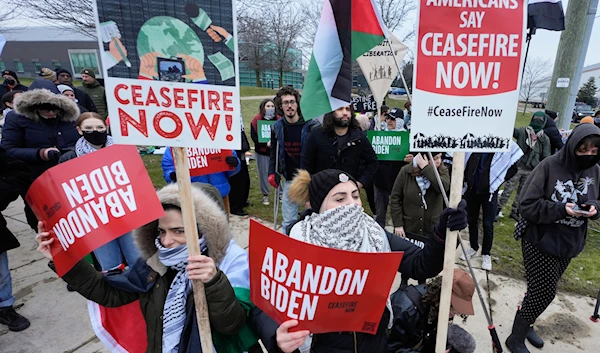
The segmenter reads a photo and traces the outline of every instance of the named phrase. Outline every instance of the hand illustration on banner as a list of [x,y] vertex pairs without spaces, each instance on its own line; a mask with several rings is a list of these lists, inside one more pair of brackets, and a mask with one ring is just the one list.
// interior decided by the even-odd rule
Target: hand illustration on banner
[[230,40],[231,36],[226,30],[221,27],[213,25],[211,25],[206,31],[209,36],[216,42],[220,42],[224,37],[225,41]]
[[157,59],[160,55],[160,53],[154,52],[150,52],[140,57],[140,67],[139,76],[149,79],[153,79],[159,75],[156,69],[156,63]]
[[182,54],[181,56],[185,61],[189,74],[184,75],[181,77],[188,79],[193,82],[206,81],[206,77],[202,63],[194,57],[188,55]]

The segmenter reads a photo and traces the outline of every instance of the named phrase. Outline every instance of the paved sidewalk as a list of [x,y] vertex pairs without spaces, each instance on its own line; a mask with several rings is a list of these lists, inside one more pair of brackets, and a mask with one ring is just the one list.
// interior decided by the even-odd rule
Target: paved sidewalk
[[[13,202],[3,213],[7,219],[9,228],[15,233],[21,243],[21,247],[9,252],[9,260],[12,273],[14,294],[17,300],[15,306],[23,305],[17,310],[30,319],[32,324],[30,328],[21,332],[9,332],[5,325],[0,325],[0,353],[107,353],[108,351],[96,337],[90,325],[85,299],[76,293],[71,293],[66,290],[66,284],[55,275],[47,266],[47,260],[36,251],[35,233],[26,224],[23,209],[23,204],[21,200]],[[537,328],[546,342],[543,352],[599,352],[597,339],[600,335],[600,323],[594,324],[589,319],[594,309],[595,299],[559,293],[551,306],[538,321]],[[486,301],[492,303],[494,320],[503,343],[510,331],[515,311],[525,291],[525,283],[509,278],[490,274],[488,277],[484,271],[477,270],[477,280],[481,284]],[[486,323],[477,295],[473,299],[475,305],[476,315],[468,319],[465,326],[476,338],[478,345],[477,353],[492,353],[491,342]],[[248,248],[248,218],[232,216],[231,227],[235,238],[242,247]],[[480,268],[480,256],[474,259],[474,267]],[[535,348],[531,347],[531,352],[538,352]]]

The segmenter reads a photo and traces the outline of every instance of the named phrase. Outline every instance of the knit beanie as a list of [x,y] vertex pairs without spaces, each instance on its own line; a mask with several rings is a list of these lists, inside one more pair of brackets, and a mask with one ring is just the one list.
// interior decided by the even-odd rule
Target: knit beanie
[[3,70],[2,72],[2,76],[6,75],[10,75],[10,76],[14,77],[18,84],[19,83],[20,83],[16,72],[11,70]]
[[65,69],[61,68],[62,69],[57,69],[56,72],[57,77],[60,76],[61,73],[65,73],[72,77],[72,76],[71,72]]
[[43,79],[46,79],[52,81],[56,81],[57,77],[56,72],[48,68],[42,68],[39,74]]
[[311,208],[315,211],[318,211],[330,190],[338,184],[351,181],[358,186],[357,181],[349,174],[343,171],[335,169],[326,169],[311,176],[306,170],[299,170],[297,174],[292,181],[288,194],[289,198],[295,203],[300,204],[310,201]]
[[543,112],[539,111],[534,114],[530,123],[529,126],[531,126],[536,133],[540,131],[544,128],[546,121],[545,122],[546,114]]
[[81,74],[85,74],[90,76],[94,78],[96,77],[95,74],[94,70],[90,68],[84,68],[81,72]]
[[57,88],[60,92],[62,94],[66,91],[73,91],[74,93],[74,89],[71,87],[67,85],[59,84],[61,85],[57,85]]
[[581,124],[590,123],[590,124],[594,124],[594,120],[591,116],[587,116],[583,118],[580,121]]

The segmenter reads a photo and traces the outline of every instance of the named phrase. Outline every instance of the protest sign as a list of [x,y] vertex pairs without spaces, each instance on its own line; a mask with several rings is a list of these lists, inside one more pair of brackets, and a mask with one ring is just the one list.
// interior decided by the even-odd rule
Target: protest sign
[[272,125],[276,122],[274,121],[260,120],[257,122],[258,134],[258,142],[261,143],[268,143],[271,139],[271,133]]
[[[388,93],[388,91],[398,74],[398,69],[396,62],[401,63],[408,51],[408,47],[398,40],[398,38],[389,31],[389,38],[361,56],[356,59],[364,76],[368,83],[374,98],[376,106],[379,107],[384,104],[384,100]],[[355,111],[362,111],[357,109],[355,105]],[[376,108],[372,111],[378,110]],[[363,109],[367,111],[370,109]]]
[[409,138],[410,132],[406,131],[374,131],[370,130],[367,134],[369,140],[377,156],[378,160],[387,161],[399,161],[403,160],[409,152],[410,148]]
[[48,170],[35,180],[26,195],[26,199],[38,219],[45,222],[45,226],[55,240],[50,247],[59,277],[64,275],[80,260],[90,252],[132,230],[159,218],[164,212],[144,165],[135,147],[113,145],[56,166]]
[[354,111],[358,113],[365,112],[372,112],[377,111],[378,105],[376,100],[373,95],[367,96],[352,96],[352,103]]
[[231,150],[212,149],[202,148],[187,148],[188,167],[191,177],[204,175],[236,169],[226,163],[226,157],[234,155]]
[[417,52],[414,68],[415,85],[413,93],[411,139],[412,151],[453,151],[492,152],[507,151],[514,127],[518,102],[524,38],[526,23],[526,2],[513,0],[491,2],[426,0],[421,0],[418,21]]
[[346,331],[364,332],[374,334],[377,330],[394,279],[403,255],[403,252],[387,253],[359,253],[320,247],[292,239],[251,219],[250,228],[249,253],[251,301],[278,323],[293,319],[298,320],[299,324],[294,330],[307,329],[316,334],[320,333]]
[[182,0],[143,0],[132,2],[116,2],[108,0],[95,0],[97,19],[97,32],[105,81],[106,95],[112,133],[116,143],[127,144],[187,147],[200,144],[204,148],[241,149],[241,112],[239,98],[239,79],[236,74],[238,64],[235,8],[233,1],[207,0],[197,4]]

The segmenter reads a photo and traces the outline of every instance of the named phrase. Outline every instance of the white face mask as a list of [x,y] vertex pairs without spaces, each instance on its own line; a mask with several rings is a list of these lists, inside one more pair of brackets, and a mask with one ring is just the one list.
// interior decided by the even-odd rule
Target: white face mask
[[268,120],[272,120],[275,116],[275,109],[274,107],[272,108],[267,108],[265,111],[265,119]]

